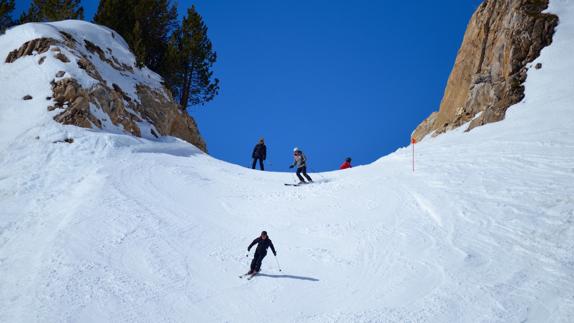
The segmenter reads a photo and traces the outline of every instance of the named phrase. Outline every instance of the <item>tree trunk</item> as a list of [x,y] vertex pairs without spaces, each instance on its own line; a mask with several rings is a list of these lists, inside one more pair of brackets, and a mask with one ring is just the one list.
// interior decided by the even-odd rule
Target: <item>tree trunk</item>
[[181,91],[180,104],[183,110],[185,110],[187,106],[187,104],[189,97],[190,85],[189,87],[190,81],[190,76],[191,74],[189,70],[189,67],[186,63],[186,65],[183,77],[183,83],[181,89]]

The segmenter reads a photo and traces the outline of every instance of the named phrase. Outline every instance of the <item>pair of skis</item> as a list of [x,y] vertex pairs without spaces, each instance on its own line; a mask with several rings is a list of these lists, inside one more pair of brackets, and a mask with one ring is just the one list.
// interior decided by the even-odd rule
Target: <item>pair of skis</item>
[[298,186],[307,185],[312,183],[314,182],[301,182],[296,184],[292,183],[286,183],[283,185],[288,186],[293,186],[297,187]]
[[247,280],[250,280],[257,275],[257,272],[251,273],[247,272],[249,273],[244,274],[239,276],[239,278],[247,278]]

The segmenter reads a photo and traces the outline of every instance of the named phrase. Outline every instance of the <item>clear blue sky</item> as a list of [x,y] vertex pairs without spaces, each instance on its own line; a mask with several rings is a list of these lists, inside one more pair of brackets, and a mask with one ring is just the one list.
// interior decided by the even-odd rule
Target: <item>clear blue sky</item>
[[[352,156],[354,165],[370,163],[402,146],[408,145],[411,133],[422,120],[438,108],[447,80],[469,19],[481,0],[409,1],[374,1],[306,0],[286,1],[264,0],[236,1],[211,0],[189,1],[179,0],[178,7],[181,15],[193,3],[209,27],[209,35],[218,54],[215,73],[221,81],[221,94],[208,105],[189,109],[207,142],[210,154],[220,159],[246,166],[250,164],[251,150],[260,137],[265,137],[269,152],[267,164],[269,170],[288,171],[293,147],[299,147],[308,155],[311,172],[336,169],[346,156]],[[87,19],[91,19],[99,1],[83,1]],[[17,1],[17,10],[22,11],[31,1]]]

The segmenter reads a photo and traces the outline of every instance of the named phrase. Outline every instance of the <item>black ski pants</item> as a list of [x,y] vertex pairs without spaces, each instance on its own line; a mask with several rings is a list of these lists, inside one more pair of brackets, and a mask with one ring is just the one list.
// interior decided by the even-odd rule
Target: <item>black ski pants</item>
[[263,159],[261,158],[253,158],[252,169],[255,169],[256,167],[256,163],[258,159],[259,161],[260,169],[263,170],[264,170],[264,168]]
[[258,252],[256,251],[250,267],[252,272],[253,271],[259,272],[261,267],[262,261],[265,257],[267,253],[266,251]]
[[[305,179],[302,177],[304,176],[306,179],[311,182],[312,181],[311,177],[307,174],[306,170],[306,166],[304,166],[297,169],[296,174],[300,181],[305,182]],[[301,173],[304,175],[301,177]]]

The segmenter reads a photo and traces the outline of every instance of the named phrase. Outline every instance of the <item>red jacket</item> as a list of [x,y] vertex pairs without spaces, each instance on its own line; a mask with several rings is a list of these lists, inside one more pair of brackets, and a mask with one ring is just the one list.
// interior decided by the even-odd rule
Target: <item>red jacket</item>
[[343,169],[352,168],[351,163],[347,161],[345,161],[340,167],[341,171]]

